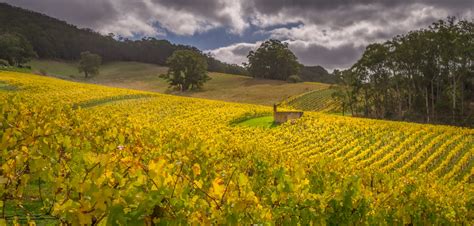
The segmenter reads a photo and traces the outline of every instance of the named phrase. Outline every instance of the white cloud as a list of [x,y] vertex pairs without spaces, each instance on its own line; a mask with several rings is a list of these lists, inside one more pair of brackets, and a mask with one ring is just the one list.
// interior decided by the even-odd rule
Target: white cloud
[[233,44],[229,46],[219,48],[205,51],[210,53],[218,59],[228,63],[241,65],[242,63],[247,62],[247,56],[250,51],[257,49],[259,45],[260,47],[261,42],[258,42],[254,43],[239,43]]
[[299,23],[303,21],[303,20],[304,19],[299,16],[291,15],[290,13],[284,12],[277,12],[279,13],[269,15],[260,13],[259,12],[255,12],[255,14],[251,15],[251,20],[252,25],[262,28],[265,28],[270,27],[276,25],[281,25],[293,23]]
[[117,34],[124,37],[131,37],[136,35],[143,36],[154,36],[165,35],[165,32],[158,29],[145,21],[139,19],[131,15],[125,15],[121,18],[119,18],[113,23],[105,24],[97,28],[98,31],[104,34],[112,33]]
[[204,17],[188,12],[184,10],[177,10],[169,8],[163,6],[158,3],[154,3],[150,0],[144,0],[148,11],[148,17],[150,21],[158,22],[161,26],[169,31],[179,35],[192,35],[196,33],[203,32],[207,31],[220,25],[217,22],[209,21]]
[[224,6],[221,10],[217,12],[217,15],[224,18],[227,17],[229,21],[230,29],[231,32],[237,34],[241,34],[245,29],[249,27],[249,25],[247,21],[246,21],[244,17],[244,13],[242,10],[242,6],[240,2],[236,0],[232,1],[220,0],[223,4]]

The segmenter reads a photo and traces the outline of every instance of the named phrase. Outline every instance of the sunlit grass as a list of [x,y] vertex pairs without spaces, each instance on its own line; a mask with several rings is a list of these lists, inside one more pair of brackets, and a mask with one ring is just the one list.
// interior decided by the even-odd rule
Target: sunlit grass
[[272,128],[277,126],[277,125],[274,121],[273,116],[266,116],[262,117],[252,118],[241,122],[236,125],[242,126],[255,127],[268,128]]

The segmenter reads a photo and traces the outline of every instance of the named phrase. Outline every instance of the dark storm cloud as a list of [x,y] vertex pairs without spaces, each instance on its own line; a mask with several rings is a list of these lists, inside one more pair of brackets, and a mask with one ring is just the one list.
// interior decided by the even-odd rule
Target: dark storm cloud
[[242,20],[240,9],[240,2],[228,1],[204,0],[197,1],[185,0],[135,0],[131,1],[127,0],[0,0],[0,2],[6,2],[13,5],[44,13],[51,16],[58,18],[82,27],[90,27],[103,33],[116,32],[125,36],[146,35],[151,36],[153,32],[161,32],[150,28],[157,23],[162,27],[170,32],[181,35],[191,35],[198,32],[204,32],[210,29],[218,27],[229,27],[228,31],[236,33],[242,32],[248,24]]
[[468,11],[472,12],[473,4],[471,0],[456,0],[452,1],[446,0],[442,1],[416,0],[404,0],[400,1],[390,0],[362,0],[358,1],[344,0],[335,0],[331,1],[319,0],[290,0],[257,0],[253,1],[249,1],[246,8],[249,14],[257,14],[263,17],[272,17],[279,14],[288,17],[292,17],[299,18],[307,23],[327,24],[335,27],[346,26],[362,20],[369,20],[378,23],[389,23],[409,15],[414,6],[446,10],[452,16],[462,16]]
[[330,0],[332,1],[324,0],[255,0],[246,2],[252,7],[247,7],[266,14],[274,14],[286,9],[296,9],[300,11],[313,10],[319,11],[336,10],[347,10],[353,8],[358,5],[377,6],[384,8],[390,8],[415,4],[422,4],[453,9],[464,9],[473,7],[473,2],[470,0],[356,0],[358,1],[350,0]]
[[[180,36],[194,36],[198,34],[213,34],[213,38],[209,42],[218,38],[225,40],[238,40],[229,46],[213,46],[209,51],[222,60],[234,63],[242,63],[249,50],[258,46],[253,34],[266,34],[265,38],[275,38],[289,42],[292,49],[303,63],[311,65],[320,64],[329,68],[345,67],[355,61],[367,44],[382,41],[403,33],[426,26],[439,19],[455,16],[470,20],[474,16],[472,0],[305,0],[0,0],[15,5],[44,13],[83,27],[90,27],[102,33],[112,32],[126,37],[155,36],[167,37]],[[224,30],[220,33],[211,33],[216,30]],[[206,35],[200,35],[196,37],[206,37]],[[205,46],[212,46],[212,42]]]
[[333,48],[327,48],[327,47],[315,44],[303,45],[296,42],[290,43],[290,47],[294,53],[298,56],[298,60],[305,65],[314,65],[314,62],[318,62],[318,64],[323,65],[329,69],[350,67],[361,55],[364,49],[362,46],[356,47],[350,44],[343,45]]

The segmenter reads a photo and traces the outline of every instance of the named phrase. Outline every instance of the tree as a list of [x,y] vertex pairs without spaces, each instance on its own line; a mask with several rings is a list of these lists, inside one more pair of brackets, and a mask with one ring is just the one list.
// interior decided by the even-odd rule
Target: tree
[[211,80],[207,73],[207,64],[206,59],[203,55],[198,52],[190,50],[177,50],[168,58],[167,63],[169,67],[168,73],[160,76],[165,79],[169,82],[171,87],[176,87],[182,91],[186,91],[190,89],[200,89],[206,81]]
[[296,56],[290,50],[287,43],[283,43],[280,41],[271,39],[261,44],[259,48],[255,51],[250,51],[247,57],[248,61],[247,68],[250,74],[254,77],[272,79],[283,80],[287,80],[289,76],[299,74],[300,65],[297,60]]
[[102,62],[102,58],[99,55],[91,53],[88,51],[81,53],[81,58],[79,64],[79,71],[80,73],[84,72],[86,78],[90,77],[88,76],[90,75],[95,75],[99,74],[99,68]]
[[[362,82],[362,88],[364,93],[363,97],[365,105],[364,116],[371,116],[379,118],[383,118],[386,117],[388,110],[388,88],[389,90],[388,78],[390,74],[387,59],[389,52],[389,48],[385,45],[376,43],[369,45],[361,58],[353,67],[357,72]],[[369,103],[374,103],[372,107],[369,107]]]
[[[424,29],[409,32],[408,34],[396,36],[391,40],[384,43],[369,45],[361,58],[346,72],[339,73],[341,90],[335,97],[347,104],[353,109],[356,115],[379,118],[414,121],[419,121],[474,126],[474,110],[472,103],[474,103],[473,87],[474,67],[474,23],[463,20],[459,21],[450,16],[447,20],[441,20]],[[350,78],[345,76],[353,74]]]
[[16,34],[5,33],[0,35],[0,59],[6,60],[10,65],[15,66],[19,66],[31,60],[31,58],[36,57],[36,54],[31,45],[23,36]]
[[339,85],[334,87],[335,91],[332,96],[336,101],[342,103],[342,107],[343,115],[348,110],[345,108],[349,108],[351,115],[355,115],[355,105],[357,101],[357,96],[359,92],[362,87],[362,83],[356,76],[356,74],[349,70],[342,71],[334,70],[333,74],[337,78]]

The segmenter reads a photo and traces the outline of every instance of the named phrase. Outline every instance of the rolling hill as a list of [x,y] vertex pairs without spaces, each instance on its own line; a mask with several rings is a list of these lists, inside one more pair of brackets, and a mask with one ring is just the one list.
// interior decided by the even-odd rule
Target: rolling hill
[[355,222],[368,224],[473,224],[472,214],[474,171],[474,130],[449,126],[440,126],[345,117],[305,111],[304,116],[296,121],[269,128],[234,126],[232,122],[244,116],[255,115],[270,115],[273,108],[259,105],[232,103],[72,82],[37,75],[9,72],[0,72],[1,87],[11,87],[0,91],[0,124],[1,174],[4,214],[9,219],[19,215],[22,221],[47,219],[53,222],[65,221],[74,224],[119,224],[137,223],[142,224],[179,222],[183,224],[262,224],[266,223],[287,224],[295,223],[348,224]]
[[42,73],[51,76],[74,81],[105,85],[115,87],[157,92],[203,98],[236,102],[269,105],[280,102],[290,97],[310,91],[319,90],[329,86],[325,84],[312,82],[296,83],[289,83],[282,81],[275,80],[255,79],[247,76],[243,76],[211,72],[210,74],[211,80],[205,84],[202,91],[188,92],[183,93],[170,91],[166,82],[158,77],[159,74],[166,73],[167,68],[155,65],[135,62],[114,62],[104,64],[101,68],[100,74],[90,79],[85,79],[78,71],[74,62],[66,62],[47,60],[34,60],[30,64],[34,73]]

